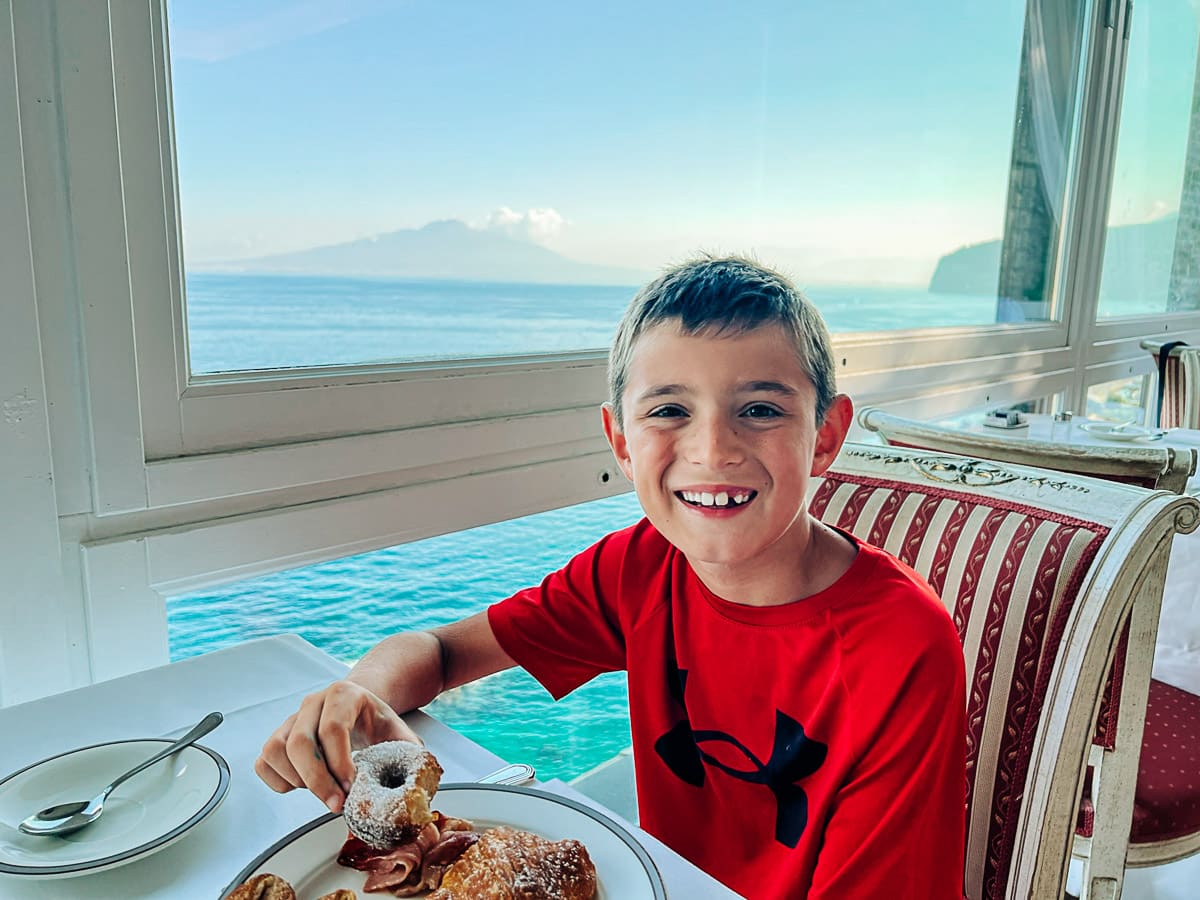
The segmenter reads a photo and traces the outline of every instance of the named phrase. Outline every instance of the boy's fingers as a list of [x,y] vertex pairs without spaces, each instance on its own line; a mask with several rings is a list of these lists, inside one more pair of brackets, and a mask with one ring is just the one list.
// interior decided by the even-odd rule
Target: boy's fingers
[[344,700],[336,695],[330,695],[323,709],[321,721],[318,726],[317,738],[324,754],[326,768],[340,789],[343,795],[348,792],[355,773],[351,755],[352,750],[350,731],[345,717],[349,714],[351,723],[357,718],[356,709],[346,709]]
[[397,718],[397,735],[390,739],[395,740],[406,740],[424,746],[424,740],[412,730],[403,719]]
[[256,773],[273,790],[285,792],[295,787],[306,787],[333,811],[341,811],[355,773],[352,758],[352,737],[368,745],[389,740],[405,740],[422,743],[418,735],[383,701],[367,689],[346,681],[338,681],[323,690],[305,697],[298,711],[287,719],[268,739],[255,766]]
[[318,736],[325,698],[323,691],[305,698],[286,739],[287,757],[303,784],[319,798],[331,811],[340,812],[345,793],[335,780],[327,765],[325,751]]
[[344,791],[347,792],[356,774],[351,754],[356,740],[363,746],[390,740],[418,740],[413,732],[388,705],[367,689],[348,682],[340,682],[329,690],[326,696],[317,736],[325,750],[327,766]]
[[381,701],[376,700],[373,712],[375,722],[372,731],[374,738],[372,742],[403,740],[423,745],[423,741],[397,713]]
[[291,791],[297,786],[279,774],[261,755],[255,762],[254,770],[261,780],[271,789],[279,793],[285,793]]
[[305,785],[288,758],[286,742],[291,732],[296,715],[288,717],[267,739],[254,766],[255,771],[264,782],[275,791],[284,792],[293,788]]

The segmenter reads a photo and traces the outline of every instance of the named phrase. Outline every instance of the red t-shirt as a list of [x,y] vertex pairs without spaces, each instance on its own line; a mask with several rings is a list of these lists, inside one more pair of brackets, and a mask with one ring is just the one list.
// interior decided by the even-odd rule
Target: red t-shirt
[[709,592],[677,550],[646,521],[608,536],[542,582],[489,608],[489,621],[502,647],[558,699],[601,672],[627,669],[641,827],[747,898],[913,898],[919,900],[962,897],[965,815],[965,681],[961,643],[941,602],[919,575],[880,549],[862,543],[850,569],[829,589],[786,606],[756,607],[729,602]]

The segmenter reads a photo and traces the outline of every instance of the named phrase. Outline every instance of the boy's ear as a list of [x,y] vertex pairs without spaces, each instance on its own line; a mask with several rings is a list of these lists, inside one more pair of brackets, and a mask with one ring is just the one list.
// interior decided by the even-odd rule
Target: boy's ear
[[632,482],[633,478],[632,462],[628,450],[628,445],[625,435],[616,420],[616,416],[611,404],[606,402],[601,407],[604,432],[617,462],[626,478]]
[[846,394],[837,394],[826,413],[824,420],[818,429],[814,451],[811,475],[816,476],[823,474],[833,462],[841,449],[853,420],[853,404]]

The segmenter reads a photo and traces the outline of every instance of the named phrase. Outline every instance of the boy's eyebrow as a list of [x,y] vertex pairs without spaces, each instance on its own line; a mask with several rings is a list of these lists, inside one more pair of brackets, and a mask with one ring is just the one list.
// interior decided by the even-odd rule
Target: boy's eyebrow
[[[789,398],[798,396],[799,392],[796,388],[781,382],[766,380],[755,380],[738,385],[736,390],[740,393],[775,393]],[[686,385],[675,383],[651,386],[637,396],[635,402],[643,402],[664,396],[687,394],[691,391]]]
[[663,396],[687,393],[688,389],[683,384],[665,384],[661,385],[655,385],[647,389],[638,395],[637,399],[642,401]]
[[772,381],[751,381],[740,386],[738,391],[745,392],[764,392],[781,394],[790,397],[796,396],[798,392],[795,388],[783,383]]

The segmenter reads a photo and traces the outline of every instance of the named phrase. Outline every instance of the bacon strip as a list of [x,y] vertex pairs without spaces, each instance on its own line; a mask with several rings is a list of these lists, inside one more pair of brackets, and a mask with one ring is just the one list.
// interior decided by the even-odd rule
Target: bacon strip
[[363,889],[366,893],[390,891],[397,896],[406,897],[438,886],[445,869],[480,838],[469,821],[435,814],[434,822],[424,826],[414,839],[387,850],[377,850],[350,834],[337,858],[338,864],[368,873]]

